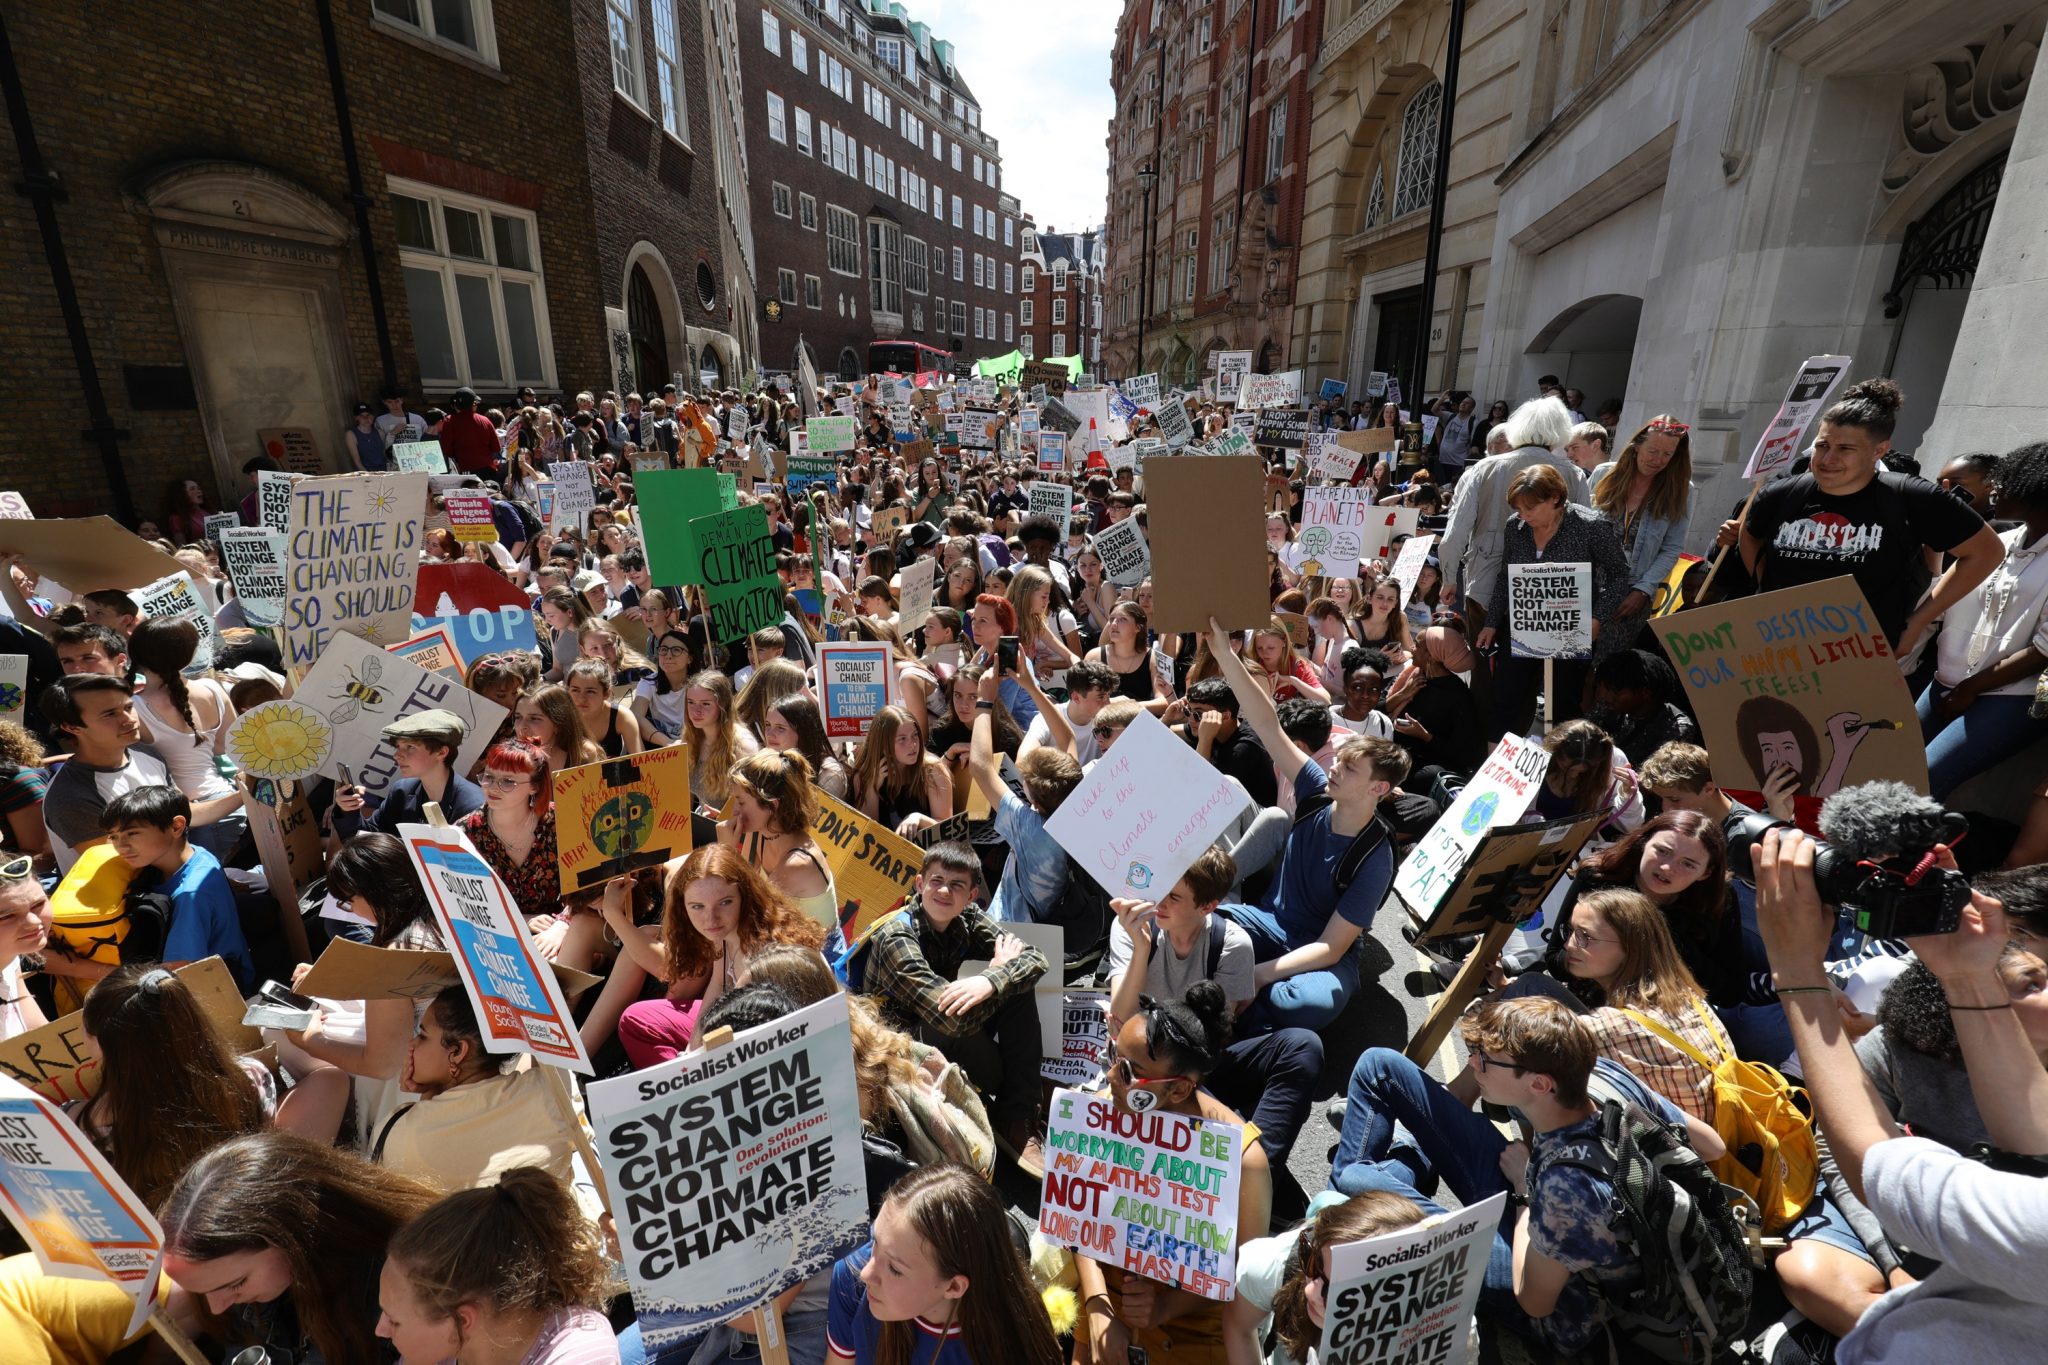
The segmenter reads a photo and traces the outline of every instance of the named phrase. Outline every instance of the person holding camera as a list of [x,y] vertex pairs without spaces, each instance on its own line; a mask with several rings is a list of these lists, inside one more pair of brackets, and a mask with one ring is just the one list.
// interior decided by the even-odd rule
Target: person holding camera
[[[1817,841],[1794,829],[1772,828],[1753,845],[1759,926],[1802,1063],[1815,1114],[1845,1181],[1890,1235],[1942,1263],[1928,1278],[1893,1289],[1871,1304],[1835,1353],[1842,1365],[1893,1360],[2012,1358],[2014,1343],[2040,1340],[2048,1330],[2048,1283],[2038,1271],[2048,1249],[2048,1182],[1983,1165],[1924,1136],[1903,1136],[1851,1048],[1823,963],[1837,917],[1820,896],[1813,871]],[[1942,985],[1973,1096],[1994,1148],[2024,1158],[2048,1157],[2048,1076],[1997,970],[2009,936],[2005,912],[1997,900],[1974,891],[1955,932],[1915,937],[1911,946]],[[1935,849],[1938,867],[1954,872],[1954,858],[1943,844]]]

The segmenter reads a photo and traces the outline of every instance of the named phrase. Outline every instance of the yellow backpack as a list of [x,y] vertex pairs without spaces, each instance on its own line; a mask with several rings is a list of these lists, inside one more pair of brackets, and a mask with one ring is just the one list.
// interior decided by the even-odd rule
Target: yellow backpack
[[[85,848],[51,894],[52,936],[72,957],[110,968],[122,964],[121,947],[131,928],[125,897],[135,874],[107,841]],[[84,994],[92,983],[77,977],[53,976],[60,1009],[68,1011],[81,1007]]]
[[[1744,1060],[1730,1052],[1716,1064],[1655,1019],[1635,1010],[1621,1011],[1709,1072],[1713,1080],[1714,1127],[1728,1151],[1709,1166],[1719,1180],[1749,1195],[1761,1212],[1763,1235],[1777,1235],[1796,1220],[1812,1200],[1819,1178],[1819,1156],[1807,1094],[1770,1065]],[[1697,996],[1692,1005],[1714,1035],[1714,1018]]]

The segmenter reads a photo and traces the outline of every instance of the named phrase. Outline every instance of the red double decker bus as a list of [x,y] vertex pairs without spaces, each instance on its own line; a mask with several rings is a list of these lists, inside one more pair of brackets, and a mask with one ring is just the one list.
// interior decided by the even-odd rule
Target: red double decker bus
[[923,382],[927,375],[946,375],[951,373],[952,353],[911,340],[894,339],[873,341],[868,348],[867,372],[871,374],[894,374],[914,377],[914,382]]

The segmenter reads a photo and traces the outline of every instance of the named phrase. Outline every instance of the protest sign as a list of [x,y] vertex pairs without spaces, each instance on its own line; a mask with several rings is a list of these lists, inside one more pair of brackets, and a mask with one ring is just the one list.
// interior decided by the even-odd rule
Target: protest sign
[[1134,440],[1129,448],[1131,453],[1129,462],[1136,471],[1142,472],[1144,461],[1150,458],[1164,457],[1168,452],[1168,448],[1164,440],[1156,437],[1141,437]]
[[1374,400],[1382,399],[1388,392],[1390,375],[1386,372],[1380,371],[1371,371],[1368,376],[1366,391],[1367,397]]
[[[135,1304],[122,1336],[136,1334],[158,1305],[163,1246],[163,1231],[149,1210],[58,1106],[14,1080],[0,1078],[0,1206],[29,1246],[45,1275],[68,1279],[111,1279]],[[18,1341],[12,1350],[28,1350],[30,1343]]]
[[398,471],[408,473],[440,474],[448,472],[445,458],[437,439],[418,442],[396,443],[391,448],[394,466]]
[[1062,1088],[1053,1093],[1049,1115],[1039,1229],[1046,1238],[1093,1260],[1213,1299],[1229,1299],[1234,1293],[1244,1129],[1239,1125],[1156,1110],[1142,1114],[1117,1106],[1109,1096]]
[[1783,402],[1760,437],[1744,469],[1744,479],[1765,479],[1787,469],[1798,457],[1803,434],[1845,376],[1851,357],[1830,355],[1809,357],[1801,366]]
[[1125,379],[1118,387],[1127,399],[1141,408],[1150,408],[1159,401],[1161,390],[1160,376],[1154,372]]
[[1239,405],[1242,380],[1250,373],[1253,352],[1247,351],[1224,351],[1217,354],[1215,394],[1219,402]]
[[417,632],[406,640],[387,646],[387,652],[407,659],[424,669],[462,681],[465,671],[465,664],[454,642],[452,633],[446,625],[436,625]]
[[1052,430],[1042,430],[1038,436],[1037,451],[1037,468],[1045,473],[1060,473],[1066,470],[1068,461],[1067,434]]
[[409,635],[419,545],[427,494],[427,479],[420,475],[353,474],[301,480],[292,487],[284,621],[287,665],[301,669],[331,653],[330,644],[343,636],[359,637],[380,647]]
[[1414,594],[1420,575],[1434,546],[1435,536],[1411,535],[1403,544],[1390,570],[1390,576],[1399,584],[1401,592],[1400,606],[1405,608]]
[[934,602],[940,561],[933,556],[918,560],[902,571],[899,581],[900,591],[899,626],[905,632],[917,629],[929,619]]
[[1650,618],[1666,616],[1686,607],[1684,584],[1687,574],[1696,566],[1705,562],[1701,556],[1682,552],[1654,594],[1649,613]]
[[1044,385],[1048,393],[1054,396],[1064,395],[1068,391],[1070,374],[1066,365],[1054,362],[1039,360],[1026,360],[1020,368],[1017,382],[1022,386]]
[[1305,408],[1274,408],[1260,411],[1257,415],[1253,439],[1257,445],[1298,451],[1306,444],[1309,434],[1310,415]]
[[284,471],[260,470],[255,473],[258,516],[258,525],[282,533],[288,533],[291,513],[291,489],[304,475]]
[[590,512],[595,506],[595,491],[591,464],[579,461],[561,461],[548,464],[554,492],[547,516],[550,530],[557,532],[567,529],[582,531]]
[[808,449],[812,452],[823,454],[854,449],[858,423],[853,416],[847,416],[813,417],[808,420],[805,431]]
[[398,776],[393,748],[380,734],[383,728],[404,716],[427,709],[448,709],[466,724],[466,733],[452,766],[456,772],[468,772],[480,758],[506,714],[505,709],[449,679],[349,635],[334,636],[299,686],[292,699],[324,715],[335,737],[331,754],[318,771],[337,779],[342,763],[351,769],[357,786],[370,796],[381,796]]
[[184,565],[105,516],[67,519],[0,519],[0,557],[17,554],[38,574],[75,594],[106,588],[128,591],[184,570]]
[[[299,985],[303,993],[316,997],[343,1000],[407,999],[416,1001],[427,1000],[461,979],[454,954],[446,951],[380,948],[346,939],[332,939]],[[550,972],[567,1000],[574,1001],[601,982],[598,977],[553,962]]]
[[965,411],[959,435],[959,444],[964,450],[991,451],[996,450],[1003,420],[993,408],[969,406]]
[[1372,487],[1337,485],[1308,487],[1303,490],[1300,529],[1293,546],[1294,567],[1303,574],[1351,578],[1358,574],[1358,562],[1363,555],[1368,525],[1374,512]]
[[1073,489],[1065,484],[1041,478],[1030,486],[1028,498],[1028,515],[1032,517],[1044,517],[1052,520],[1058,529],[1058,543],[1064,545],[1067,540],[1073,512]]
[[[1110,1038],[1108,1023],[1108,992],[1096,990],[1067,990],[1055,984],[1053,990],[1043,993],[1053,1003],[1050,1020],[1041,1008],[1042,1057],[1040,1077],[1072,1089],[1093,1089],[1101,1083],[1103,1075],[1102,1053]],[[1057,977],[1059,973],[1048,973],[1046,977]]]
[[1760,791],[1772,767],[1787,765],[1798,773],[1797,795],[1824,798],[1842,787],[1880,779],[1898,780],[1922,792],[1928,791],[1926,754],[1913,702],[1882,627],[1853,578],[1847,576],[1661,617],[1652,622],[1695,707],[1718,785],[1740,791]]
[[443,624],[449,631],[459,657],[469,663],[499,651],[536,650],[538,646],[530,604],[525,594],[487,566],[473,563],[421,564],[414,606],[421,612],[411,619],[415,633]]
[[251,777],[276,781],[298,781],[316,774],[332,756],[336,729],[324,715],[295,698],[267,701],[241,713],[229,728],[227,752],[241,771]]
[[839,900],[839,925],[848,943],[856,942],[876,921],[901,905],[913,889],[922,866],[923,850],[848,804],[814,788],[819,810],[810,832],[825,853]]
[[1531,928],[1540,928],[1543,907],[1557,881],[1574,865],[1582,848],[1604,821],[1606,813],[1598,810],[1545,822],[1499,825],[1483,834],[1434,909],[1417,930],[1418,940],[1437,941],[1483,933],[1505,914]]
[[1243,380],[1236,406],[1244,410],[1258,410],[1270,408],[1289,408],[1298,405],[1300,394],[1295,377],[1291,374],[1247,374]]
[[612,877],[679,858],[692,848],[690,774],[692,747],[684,743],[563,770],[552,774],[552,797],[556,812],[561,887],[564,897],[592,889]]
[[0,718],[15,718],[25,710],[28,669],[28,657],[22,654],[0,655]]
[[522,914],[507,887],[458,827],[401,824],[398,828],[454,958],[480,1028],[485,1049],[492,1053],[528,1053],[541,1062],[590,1075],[594,1071],[560,985],[533,945]]
[[1249,804],[1249,796],[1150,713],[1141,710],[1110,752],[1094,765],[1046,823],[1046,830],[1113,896],[1157,900],[1166,896],[1191,864]]
[[464,544],[481,544],[495,542],[499,539],[490,496],[486,493],[462,493],[450,492],[443,497],[444,510],[456,540]]
[[327,472],[312,430],[304,427],[259,428],[256,435],[265,452],[285,470],[306,475],[317,475]]
[[1551,757],[1538,743],[1512,735],[1505,735],[1449,808],[1414,845],[1396,872],[1393,889],[1418,916],[1428,917],[1448,891],[1474,849],[1493,827],[1516,823],[1533,800]]
[[1383,427],[1340,433],[1337,438],[1339,445],[1360,455],[1389,454],[1394,451],[1398,443],[1398,434],[1394,428]]
[[1257,452],[1254,444],[1247,433],[1233,426],[1205,443],[1190,446],[1186,453],[1215,457],[1235,455],[1256,456]]
[[188,571],[181,570],[134,590],[132,595],[142,616],[151,619],[182,619],[191,624],[197,633],[197,649],[190,668],[199,669],[210,668],[222,644],[207,599],[195,586]]
[[1311,432],[1304,441],[1302,455],[1305,475],[1312,479],[1349,480],[1355,472],[1360,458],[1358,454],[1345,448],[1340,442],[1338,432]]
[[1162,437],[1169,448],[1177,450],[1189,444],[1194,438],[1193,426],[1185,405],[1178,397],[1169,397],[1162,402],[1154,414]]
[[1346,381],[1330,378],[1321,380],[1318,397],[1324,402],[1338,402],[1345,396],[1348,386]]
[[34,516],[22,494],[17,491],[0,491],[0,519],[14,519],[33,520]]
[[1158,459],[1147,466],[1146,485],[1154,586],[1153,629],[1163,632],[1206,631],[1211,615],[1227,630],[1263,625],[1271,613],[1263,515],[1265,474],[1262,461],[1251,457]]
[[1509,635],[1513,657],[1574,659],[1590,657],[1592,647],[1591,564],[1583,562],[1538,563],[1506,565],[1509,600]]
[[1463,1365],[1470,1358],[1471,1324],[1508,1194],[1500,1192],[1475,1204],[1428,1218],[1407,1229],[1330,1247],[1322,1337],[1315,1358],[1319,1365],[1376,1365],[1397,1361],[1405,1365]]
[[1420,510],[1412,507],[1388,506],[1374,506],[1368,515],[1362,537],[1362,558],[1366,560],[1384,560],[1390,557],[1394,540],[1400,537],[1413,535],[1419,527]]
[[836,995],[779,1020],[733,1035],[731,1042],[588,1087],[589,1106],[643,1340],[652,1351],[662,1351],[753,1310],[825,1268],[869,1236],[867,1189],[847,998]]
[[231,511],[220,513],[212,513],[205,516],[203,524],[203,539],[218,542],[223,532],[240,527],[242,523],[238,512]]
[[818,692],[827,738],[834,740],[864,737],[877,712],[894,701],[895,668],[889,647],[879,642],[822,642],[817,648]]
[[1041,430],[1071,435],[1081,429],[1082,421],[1078,414],[1065,403],[1056,399],[1047,399],[1039,408]]
[[704,583],[711,639],[721,642],[739,641],[783,618],[783,594],[764,506],[754,504],[695,519],[689,524],[698,562],[690,581]]
[[1118,588],[1132,588],[1140,584],[1150,571],[1150,553],[1144,533],[1135,517],[1127,517],[1108,526],[1093,539],[1093,547],[1101,560],[1105,578]]
[[785,485],[793,498],[806,499],[812,487],[819,486],[836,493],[838,486],[838,463],[832,455],[802,455],[792,454],[789,458]]
[[[0,1042],[0,1075],[11,1079],[44,1098],[65,1105],[96,1095],[103,1081],[101,1059],[87,1039],[81,1010]],[[174,971],[224,1041],[240,1053],[262,1047],[260,1035],[241,1026],[245,1002],[230,970],[218,956],[187,964]]]

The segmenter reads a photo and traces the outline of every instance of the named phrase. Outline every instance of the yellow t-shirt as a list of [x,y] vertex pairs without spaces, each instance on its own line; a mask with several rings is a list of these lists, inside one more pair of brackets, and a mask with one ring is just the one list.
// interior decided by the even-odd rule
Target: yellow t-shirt
[[32,1253],[0,1258],[0,1351],[9,1365],[98,1365],[128,1340],[122,1335],[135,1307],[127,1292],[109,1280],[47,1276]]

